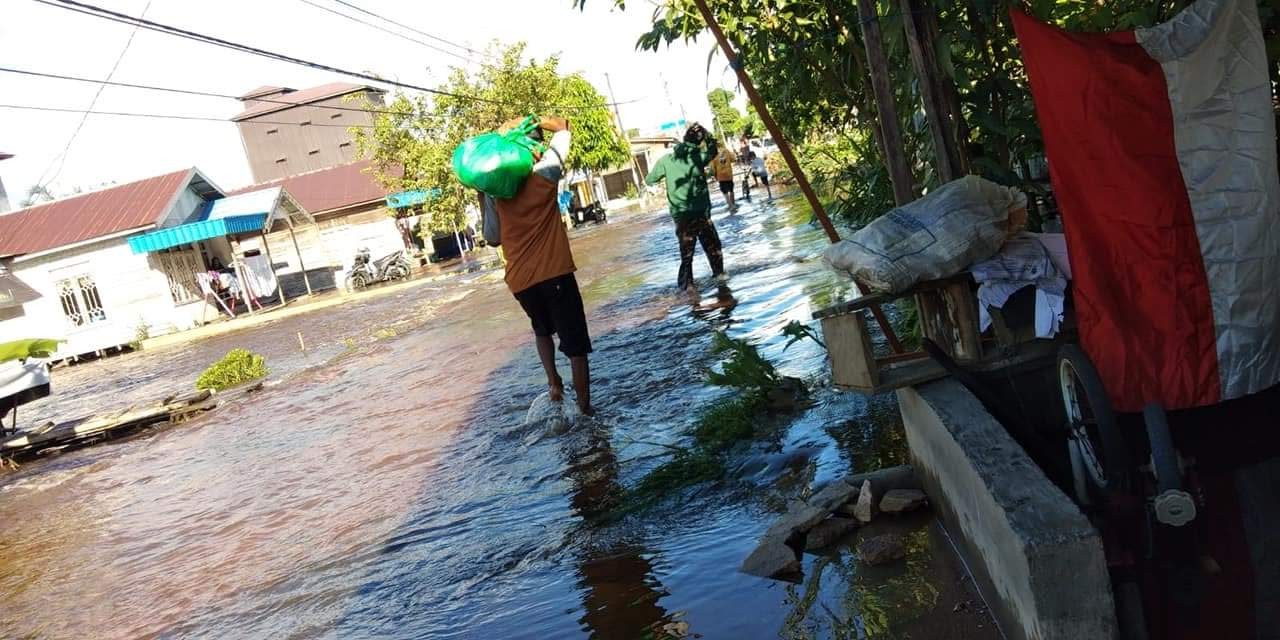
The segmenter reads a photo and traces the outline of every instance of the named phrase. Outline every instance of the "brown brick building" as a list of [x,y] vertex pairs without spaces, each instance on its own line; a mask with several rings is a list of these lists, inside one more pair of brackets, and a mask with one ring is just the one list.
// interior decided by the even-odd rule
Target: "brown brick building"
[[238,124],[247,159],[255,182],[259,183],[354,162],[357,158],[353,137],[348,127],[373,124],[373,114],[360,110],[367,102],[382,107],[384,91],[375,87],[338,82],[301,90],[269,86],[260,87],[240,97],[245,109],[231,119]]

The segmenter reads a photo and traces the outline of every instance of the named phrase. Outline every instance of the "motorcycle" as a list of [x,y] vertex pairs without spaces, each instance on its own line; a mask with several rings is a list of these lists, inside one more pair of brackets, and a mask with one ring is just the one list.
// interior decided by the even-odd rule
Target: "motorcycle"
[[411,270],[411,264],[404,250],[397,251],[372,262],[368,248],[358,250],[352,266],[346,278],[347,290],[352,291],[361,290],[373,284],[398,280],[409,277]]
[[577,208],[571,211],[571,216],[574,228],[584,225],[589,222],[594,222],[599,224],[603,224],[607,222],[607,214],[603,206],[599,203],[594,203],[583,207]]

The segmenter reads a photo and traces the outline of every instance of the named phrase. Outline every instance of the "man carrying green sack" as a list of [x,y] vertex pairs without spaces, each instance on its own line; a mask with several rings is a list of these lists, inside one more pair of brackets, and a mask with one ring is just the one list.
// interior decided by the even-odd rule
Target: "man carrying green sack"
[[[565,119],[545,116],[538,120],[538,127],[528,134],[537,142],[544,142],[543,129],[553,134],[545,152],[537,157],[530,174],[510,198],[483,197],[486,221],[496,219],[497,225],[485,225],[484,233],[487,240],[502,247],[506,261],[505,282],[530,319],[535,336],[538,353],[547,377],[551,400],[563,401],[563,382],[556,368],[552,334],[559,336],[560,349],[570,360],[577,403],[582,414],[589,416],[595,414],[590,399],[588,354],[592,351],[582,300],[574,274],[576,270],[565,227],[561,221],[558,199],[558,182],[563,176],[570,140],[569,125]],[[523,120],[506,123],[501,131],[510,131],[527,122]]]
[[675,222],[681,261],[677,282],[678,289],[685,292],[693,292],[693,256],[696,243],[701,243],[714,276],[721,282],[726,281],[720,238],[710,216],[711,206],[706,168],[718,153],[717,143],[700,124],[695,123],[687,129],[683,142],[677,145],[672,153],[659,160],[645,179],[647,185],[654,185],[665,179],[670,214]]

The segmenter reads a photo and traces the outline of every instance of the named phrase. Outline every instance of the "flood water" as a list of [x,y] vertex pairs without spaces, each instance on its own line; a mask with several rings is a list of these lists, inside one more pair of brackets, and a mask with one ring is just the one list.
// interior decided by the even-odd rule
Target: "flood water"
[[[818,260],[826,240],[797,201],[745,205],[737,216],[715,213],[732,282],[717,289],[699,249],[694,271],[705,288],[699,307],[674,294],[678,249],[665,212],[614,216],[607,225],[574,231],[572,241],[593,340],[593,399],[600,416],[561,433],[525,423],[526,410],[545,387],[526,319],[494,271],[420,285],[167,350],[130,354],[54,371],[55,396],[22,410],[24,424],[118,408],[190,389],[199,371],[235,346],[264,354],[272,373],[263,391],[243,396],[188,424],[28,463],[0,481],[0,637],[363,638],[664,638],[688,631],[706,638],[996,637],[983,619],[935,627],[965,595],[945,542],[927,516],[910,527],[907,562],[867,571],[849,548],[805,559],[806,582],[794,586],[747,576],[736,568],[786,501],[842,474],[902,462],[904,450],[894,399],[834,393],[823,386],[824,352],[809,340],[786,348],[783,326],[851,293]],[[718,362],[709,347],[715,329],[755,342],[783,373],[816,381],[815,405],[778,425],[775,436],[731,455],[727,481],[687,489],[650,509],[619,518],[607,517],[616,495],[668,456],[663,444],[680,444],[700,410],[729,392],[705,384],[704,371]]]

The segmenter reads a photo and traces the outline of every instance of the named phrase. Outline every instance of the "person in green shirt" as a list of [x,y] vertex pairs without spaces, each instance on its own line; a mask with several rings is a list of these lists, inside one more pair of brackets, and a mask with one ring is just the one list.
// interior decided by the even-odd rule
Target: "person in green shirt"
[[718,153],[717,143],[700,124],[695,123],[686,130],[683,142],[677,145],[672,153],[659,160],[646,177],[646,184],[655,185],[665,179],[670,213],[676,226],[681,261],[677,282],[678,290],[689,291],[693,281],[693,257],[696,243],[701,243],[714,276],[722,282],[727,280],[724,270],[721,241],[710,215],[711,205],[706,168]]

